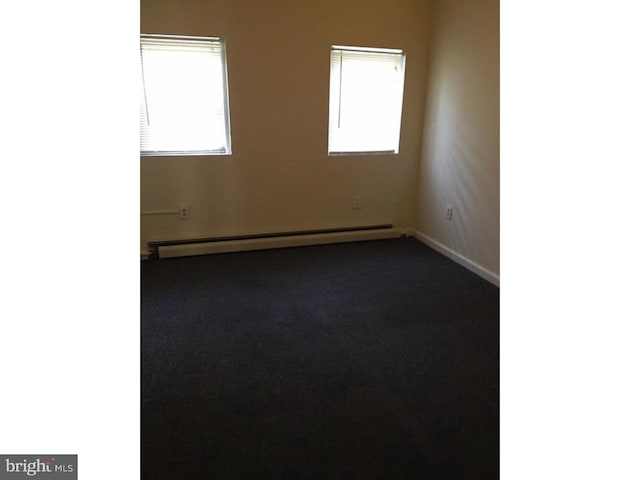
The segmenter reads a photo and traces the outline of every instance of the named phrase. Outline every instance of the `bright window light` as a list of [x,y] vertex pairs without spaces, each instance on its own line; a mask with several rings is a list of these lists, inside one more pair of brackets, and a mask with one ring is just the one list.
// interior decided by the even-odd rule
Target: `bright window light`
[[400,50],[337,46],[331,48],[330,79],[329,132],[329,154],[378,153],[398,153],[401,121],[404,78],[405,54]]
[[227,85],[226,61],[224,40],[217,38],[169,36],[162,35],[141,35],[141,93],[140,116],[140,155],[203,155],[231,153]]

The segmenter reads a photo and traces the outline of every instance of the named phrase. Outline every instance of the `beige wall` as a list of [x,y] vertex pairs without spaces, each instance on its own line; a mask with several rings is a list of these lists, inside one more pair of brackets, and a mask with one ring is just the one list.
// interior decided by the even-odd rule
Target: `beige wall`
[[[428,41],[429,7],[424,0],[345,0],[311,1],[289,0],[141,0],[141,32],[190,35],[219,36],[226,39],[233,155],[228,156],[182,157],[141,157],[141,211],[176,209],[179,202],[190,203],[191,220],[181,221],[175,216],[145,216],[141,218],[141,239],[202,235],[217,235],[381,223],[392,223],[399,227],[413,227],[420,141],[423,124]],[[402,48],[407,54],[404,104],[399,155],[328,157],[327,152],[329,53],[331,44]],[[361,195],[363,209],[351,209],[354,195]]]
[[[424,129],[422,138],[423,146],[420,158],[416,229],[430,238],[495,274],[499,275],[499,11],[499,0],[438,0],[434,9]],[[445,220],[445,209],[448,202],[454,206],[453,221]]]

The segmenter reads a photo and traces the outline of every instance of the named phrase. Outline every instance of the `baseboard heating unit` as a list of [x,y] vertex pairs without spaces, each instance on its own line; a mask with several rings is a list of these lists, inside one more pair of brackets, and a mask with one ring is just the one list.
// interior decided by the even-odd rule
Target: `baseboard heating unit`
[[391,238],[404,236],[402,231],[394,228],[391,224],[361,226],[278,232],[249,234],[226,236],[189,238],[148,241],[148,259],[154,259],[183,256],[274,248],[357,241]]

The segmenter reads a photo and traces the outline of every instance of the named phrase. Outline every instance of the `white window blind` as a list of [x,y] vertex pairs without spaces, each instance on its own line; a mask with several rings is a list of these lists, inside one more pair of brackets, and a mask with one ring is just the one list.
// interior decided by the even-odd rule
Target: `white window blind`
[[405,55],[399,50],[333,46],[331,50],[330,77],[329,134],[329,154],[374,152],[385,153],[398,153],[399,145],[404,79]]
[[229,122],[225,47],[223,40],[218,38],[141,35],[141,93],[140,116],[140,149],[142,155],[180,155],[225,154],[231,153]]

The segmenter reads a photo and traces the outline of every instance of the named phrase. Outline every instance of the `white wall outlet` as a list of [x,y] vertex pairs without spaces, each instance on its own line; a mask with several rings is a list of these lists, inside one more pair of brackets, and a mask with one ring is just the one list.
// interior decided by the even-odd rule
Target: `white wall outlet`
[[446,207],[446,219],[450,221],[451,219],[452,221],[453,208],[454,207],[450,204],[447,204]]
[[353,197],[353,201],[352,208],[355,209],[362,209],[362,201],[360,196],[358,195],[357,195]]
[[189,204],[183,203],[185,204],[179,204],[178,211],[180,220],[188,220],[190,211]]

